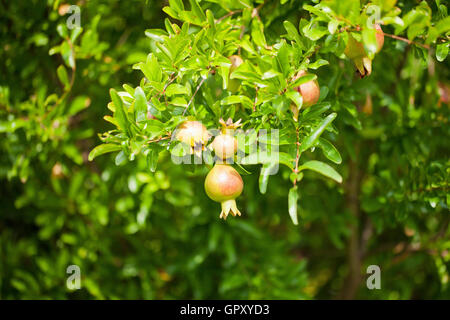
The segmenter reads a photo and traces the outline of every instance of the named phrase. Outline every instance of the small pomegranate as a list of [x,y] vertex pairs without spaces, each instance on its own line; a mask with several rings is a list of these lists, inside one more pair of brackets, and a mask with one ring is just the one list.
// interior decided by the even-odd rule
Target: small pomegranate
[[222,127],[221,130],[221,134],[216,137],[211,145],[216,155],[219,159],[219,162],[222,163],[226,159],[232,158],[237,151],[238,145],[237,139],[232,135],[235,129],[241,126],[241,119],[234,123],[230,117],[226,122],[222,119],[218,120]]
[[207,129],[201,122],[197,121],[185,121],[180,125],[176,131],[175,138],[179,141],[185,143],[190,146],[191,150],[191,154],[195,152],[197,154],[201,153],[204,148],[210,137]]
[[[317,80],[312,80],[298,86],[294,89],[299,92],[302,96],[303,100],[303,104],[302,106],[306,108],[311,106],[317,103],[319,99],[320,95],[320,88],[318,84]],[[307,73],[303,70],[302,70],[297,73],[297,75],[293,78],[293,82],[294,81],[303,76],[307,75]]]
[[241,216],[240,212],[237,208],[235,200],[242,192],[243,188],[243,180],[237,171],[231,166],[224,164],[215,164],[214,166],[208,174],[205,180],[205,190],[208,197],[217,202],[220,202],[222,209],[219,217],[225,220],[230,212],[234,216]]
[[219,159],[223,160],[228,159],[233,157],[237,150],[237,140],[234,136],[226,134],[221,134],[215,138],[212,144],[215,154]]
[[[372,63],[371,59],[367,55],[363,43],[358,41],[349,33],[348,41],[344,53],[349,59],[353,60],[359,72],[361,77],[371,74],[372,68]],[[379,24],[375,24],[377,47],[377,54],[382,48],[384,44],[384,34],[380,25]]]
[[[230,62],[231,60],[230,75],[243,63],[243,59],[239,56],[237,55],[233,55],[229,57]],[[228,83],[228,90],[233,93],[235,93],[239,90],[240,84],[240,80],[236,79],[233,79],[229,78]]]

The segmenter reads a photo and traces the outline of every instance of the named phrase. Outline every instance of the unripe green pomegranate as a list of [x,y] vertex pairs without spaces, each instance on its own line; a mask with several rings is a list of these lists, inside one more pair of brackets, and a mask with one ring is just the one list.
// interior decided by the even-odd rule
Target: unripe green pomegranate
[[[363,43],[358,41],[349,33],[348,41],[344,53],[349,59],[353,60],[362,78],[363,77],[371,74],[372,68],[372,64],[371,60],[367,55]],[[381,50],[384,44],[384,35],[381,27],[379,24],[375,24],[377,47],[377,53]]]
[[[231,60],[230,75],[243,63],[243,59],[239,56],[237,55],[233,55],[229,57],[230,62]],[[229,78],[228,83],[228,90],[233,93],[235,93],[239,90],[240,84],[240,80],[236,79],[233,79]]]
[[208,196],[213,200],[221,203],[222,210],[219,217],[225,220],[230,212],[234,216],[241,215],[240,211],[237,208],[235,200],[242,192],[243,188],[243,180],[237,171],[231,166],[224,164],[215,164],[214,166],[208,174],[205,180],[205,190]]
[[177,140],[185,143],[191,147],[191,153],[197,152],[203,150],[205,146],[210,137],[207,129],[201,122],[197,121],[185,121],[177,129],[175,137]]
[[223,160],[228,159],[234,157],[234,155],[237,151],[237,140],[234,136],[227,134],[221,134],[217,136],[216,136],[212,144],[215,154],[219,159]]
[[[294,89],[299,92],[302,96],[303,100],[303,104],[302,106],[306,108],[311,106],[317,103],[319,99],[320,95],[320,88],[318,83],[317,80],[312,80],[295,87]],[[303,76],[308,74],[303,70],[302,70],[297,73],[297,75],[293,78],[293,82],[294,81]]]

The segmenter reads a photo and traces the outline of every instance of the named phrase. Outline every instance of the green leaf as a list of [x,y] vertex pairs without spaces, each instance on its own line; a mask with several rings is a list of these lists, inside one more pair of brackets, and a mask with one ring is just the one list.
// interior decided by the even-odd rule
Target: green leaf
[[67,72],[64,66],[62,65],[60,65],[57,69],[57,73],[58,77],[61,82],[66,88],[69,86],[69,82]]
[[344,122],[353,126],[358,130],[362,130],[362,126],[360,121],[358,117],[359,114],[355,105],[351,103],[342,103],[341,105],[345,108],[346,112],[341,113],[343,117]]
[[288,46],[284,40],[283,39],[281,46],[278,51],[276,59],[277,59],[278,66],[279,70],[281,70],[284,76],[288,76],[290,69],[289,57],[289,53]]
[[91,161],[97,157],[98,156],[104,154],[121,150],[122,148],[120,145],[116,144],[102,144],[97,146],[89,153],[88,160]]
[[157,148],[153,148],[151,149],[150,149],[147,155],[147,166],[151,172],[155,172],[157,167],[157,164],[159,156],[159,151]]
[[445,60],[448,54],[449,50],[449,43],[443,43],[436,46],[436,57],[439,62],[441,62]]
[[314,74],[307,74],[303,76],[302,76],[293,82],[289,84],[290,89],[291,88],[294,88],[300,85],[316,79],[318,77]]
[[274,174],[274,170],[277,164],[276,163],[272,163],[268,162],[270,163],[266,163],[262,166],[259,178],[259,187],[261,194],[265,194],[267,190],[268,181],[270,175]]
[[253,19],[252,22],[251,35],[253,39],[254,43],[263,48],[267,46],[266,40],[264,34],[264,28],[262,23],[257,19]]
[[292,169],[294,166],[294,160],[288,153],[282,152],[273,152],[269,153],[263,152],[255,152],[242,159],[240,163],[244,165],[256,164],[261,163],[261,164],[270,163],[279,163],[283,164]]
[[437,22],[435,27],[437,31],[438,35],[440,35],[449,31],[450,31],[450,16],[448,16],[446,17],[438,22]]
[[68,111],[67,114],[71,116],[74,115],[82,110],[86,108],[90,105],[90,101],[88,97],[86,96],[77,96],[72,102]]
[[268,70],[270,71],[267,71],[263,74],[261,79],[264,80],[271,79],[279,76],[282,75],[282,74],[278,72],[273,70]]
[[184,94],[187,95],[190,93],[187,87],[184,86],[180,84],[170,84],[166,89],[165,94],[170,97],[174,95],[180,94]]
[[190,4],[191,4],[191,8],[195,15],[201,20],[206,20],[206,17],[204,12],[203,11],[203,10],[198,3],[197,0],[189,0]]
[[138,86],[135,90],[134,94],[135,98],[135,102],[134,106],[135,110],[136,120],[138,122],[146,120],[147,108],[147,100],[144,92],[142,88]]
[[362,32],[362,36],[364,47],[366,51],[368,54],[369,58],[373,58],[377,51],[376,28],[364,28]]
[[184,11],[184,6],[182,0],[169,0],[169,4],[172,9],[176,12],[179,12]]
[[206,14],[208,22],[208,23],[215,34],[215,21],[214,16],[211,10],[207,9],[209,10],[206,10]]
[[334,180],[339,183],[343,182],[342,181],[342,178],[340,174],[333,168],[327,164],[323,162],[315,160],[312,160],[305,163],[299,167],[299,172],[306,169],[314,171],[319,173]]
[[81,33],[82,33],[83,29],[82,27],[77,27],[73,29],[71,35],[70,40],[71,38],[72,43],[75,43],[76,40]]
[[127,112],[124,107],[122,100],[118,94],[115,89],[110,89],[110,95],[113,103],[115,107],[114,118],[116,119],[120,129],[121,129],[126,133],[128,137],[132,137],[131,136],[129,128],[129,122],[127,114]]
[[299,44],[301,48],[304,48],[304,46],[299,34],[297,30],[294,25],[290,22],[285,20],[283,24],[288,34],[288,38],[291,40],[293,40],[298,44]]
[[241,95],[233,95],[231,96],[225,97],[225,98],[221,100],[221,105],[226,105],[237,104],[242,103],[245,108],[251,108],[253,103],[248,97]]
[[145,35],[155,41],[159,42],[163,42],[165,37],[169,36],[167,35],[169,34],[165,31],[161,29],[148,29],[145,31]]
[[68,36],[68,32],[67,28],[65,24],[59,24],[56,29],[57,29],[58,34],[63,38],[67,38]]
[[158,61],[158,60],[155,55],[151,54],[149,54],[145,65],[145,70],[149,70],[148,71],[150,77],[149,80],[160,82],[162,79],[162,70]]
[[337,164],[339,164],[342,162],[342,158],[340,154],[333,144],[327,140],[321,137],[318,141],[318,145],[322,150],[325,156],[330,160]]
[[[302,112],[299,118],[299,121],[308,121],[308,120],[316,118],[323,113],[327,111],[331,108],[331,104],[327,103],[319,103],[314,106],[314,108],[308,108]],[[322,93],[322,88],[321,91]]]
[[73,51],[68,42],[63,42],[60,48],[61,50],[61,55],[66,65],[73,69],[75,66],[75,60],[74,56]]
[[301,108],[303,101],[303,99],[299,92],[292,90],[290,90],[286,92],[286,96],[294,102],[299,109]]
[[310,135],[307,136],[301,144],[299,152],[301,153],[313,146],[317,140],[323,132],[332,122],[336,117],[337,115],[336,113],[332,113],[329,115],[324,119],[322,121],[313,131]]
[[290,188],[288,196],[288,204],[289,214],[294,225],[298,225],[298,215],[297,211],[298,195],[298,190],[297,186],[293,186],[295,187]]
[[330,63],[326,60],[322,59],[318,59],[318,60],[308,65],[308,68],[313,69],[317,69],[322,66],[327,65]]
[[334,34],[336,31],[339,25],[339,20],[331,20],[328,24],[328,30],[330,34]]
[[302,30],[305,36],[310,39],[314,41],[317,41],[328,33],[328,29],[324,27],[320,26],[318,22],[314,20],[310,20],[312,21],[305,26],[304,26]]

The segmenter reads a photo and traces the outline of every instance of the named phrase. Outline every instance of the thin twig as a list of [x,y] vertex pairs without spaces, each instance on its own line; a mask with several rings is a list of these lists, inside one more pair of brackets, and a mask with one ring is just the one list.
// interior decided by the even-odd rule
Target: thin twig
[[169,136],[161,137],[157,139],[147,141],[148,144],[153,143],[160,142],[158,141],[166,140],[170,138],[170,134]]
[[215,21],[215,23],[219,23],[220,22],[228,17],[229,17],[235,14],[242,12],[242,10],[234,10],[236,11],[231,11],[227,13],[227,14],[220,18]]
[[[382,30],[376,30],[375,29],[376,33],[382,34],[385,36],[401,41],[408,43],[410,45],[414,44],[415,45],[419,46],[428,50],[430,50],[430,46],[410,40],[406,38],[399,36],[383,32]],[[353,27],[355,26],[347,26],[340,29],[339,32],[340,33],[344,32],[361,31],[361,29],[359,26]]]
[[[415,42],[406,38],[391,34],[385,33],[383,32],[384,35],[391,38],[405,42],[411,45],[412,44],[419,46],[428,50],[430,50],[430,47],[431,46],[416,42]],[[381,34],[381,31],[380,32]]]
[[255,98],[253,106],[253,110],[255,113],[256,109],[256,106],[258,98],[258,95],[259,87],[256,86],[255,89],[256,93],[255,94]]
[[[295,164],[295,168],[293,171],[294,173],[298,173],[298,167],[300,156],[300,144],[301,146],[299,135],[299,129],[297,126],[296,130],[296,134],[297,140],[296,144],[297,146],[296,157]],[[294,187],[296,186],[297,181],[297,177],[296,177],[293,183]]]
[[198,91],[204,82],[205,80],[205,78],[202,78],[201,82],[200,82],[195,91],[184,111],[182,115],[184,116],[189,107],[193,101]]

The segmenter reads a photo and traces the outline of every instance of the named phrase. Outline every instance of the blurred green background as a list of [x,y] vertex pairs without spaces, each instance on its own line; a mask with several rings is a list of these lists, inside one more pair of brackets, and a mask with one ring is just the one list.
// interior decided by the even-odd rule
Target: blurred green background
[[[136,86],[142,76],[131,65],[145,59],[150,49],[150,41],[144,34],[145,28],[163,28],[166,15],[160,10],[166,3],[152,0],[110,0],[80,1],[82,33],[78,37],[76,51],[76,74],[71,91],[65,96],[57,70],[62,63],[70,64],[70,49],[62,28],[68,17],[66,4],[58,0],[0,1],[0,299],[320,299],[343,298],[378,299],[449,299],[450,245],[449,233],[450,115],[448,101],[442,93],[448,90],[449,70],[448,59],[441,63],[404,43],[385,38],[385,47],[374,61],[373,74],[365,80],[355,79],[351,63],[330,56],[330,64],[318,73],[320,83],[333,88],[361,110],[357,124],[347,114],[339,114],[336,125],[341,133],[336,140],[344,161],[336,169],[345,177],[342,186],[312,173],[306,174],[300,185],[300,224],[294,227],[289,217],[287,205],[290,172],[284,169],[270,179],[267,195],[258,192],[259,167],[249,168],[254,174],[244,176],[245,191],[238,201],[243,217],[218,220],[219,206],[208,198],[202,189],[207,167],[191,173],[172,163],[168,155],[160,159],[157,173],[149,173],[144,157],[117,167],[111,154],[87,162],[88,153],[100,142],[96,134],[112,128],[102,117],[108,113],[109,88],[120,88],[124,82]],[[297,23],[302,13],[298,10],[305,1],[294,0],[282,5],[277,1],[269,2],[261,12],[269,37],[276,38],[283,34],[281,22],[287,19]],[[366,267],[373,264],[381,267],[382,290],[366,289]],[[68,265],[79,265],[81,272],[81,290],[70,291],[66,286]],[[59,101],[62,95],[67,99],[49,112],[48,101]],[[405,11],[419,1],[403,1],[402,6]],[[434,2],[429,0],[432,10],[440,14]]]

